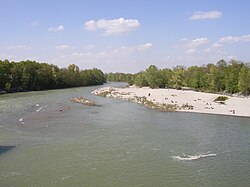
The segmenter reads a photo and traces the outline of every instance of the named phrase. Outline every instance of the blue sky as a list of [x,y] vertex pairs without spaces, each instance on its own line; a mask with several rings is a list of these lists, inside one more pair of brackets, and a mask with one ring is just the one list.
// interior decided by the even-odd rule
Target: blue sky
[[151,64],[155,64],[159,68],[169,68],[179,65],[189,66],[194,65],[201,65],[209,63],[215,63],[222,58],[226,60],[234,59],[249,62],[250,58],[250,21],[250,1],[242,0],[170,0],[70,0],[14,0],[0,0],[1,13],[0,20],[0,59],[6,59],[18,61],[27,59],[56,64],[60,67],[66,67],[70,64],[75,63],[82,69],[95,67],[101,69],[105,72],[137,72],[146,68]]

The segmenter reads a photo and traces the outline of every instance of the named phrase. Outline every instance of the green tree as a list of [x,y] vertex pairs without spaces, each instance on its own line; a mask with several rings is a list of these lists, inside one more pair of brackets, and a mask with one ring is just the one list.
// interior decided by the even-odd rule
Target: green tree
[[172,82],[173,88],[177,89],[181,89],[182,86],[184,86],[184,81],[185,67],[181,66],[177,66],[174,68],[173,69]]
[[211,68],[211,74],[210,78],[212,82],[211,83],[212,91],[217,92],[221,92],[225,90],[226,88],[226,74],[227,66],[225,61],[223,60],[219,60],[221,61],[217,62],[216,66]]
[[140,87],[147,86],[149,85],[146,79],[145,74],[144,72],[140,72],[142,73],[138,73],[135,77],[134,82],[134,84]]
[[165,68],[165,69],[160,70],[160,73],[163,80],[164,87],[167,87],[165,86],[170,87],[171,87],[171,82],[173,74],[173,71],[170,69]]
[[36,71],[36,90],[41,90],[50,89],[54,87],[54,82],[52,74],[52,69],[50,65],[43,63],[44,64],[39,64],[39,68]]
[[187,85],[188,86],[197,90],[202,90],[206,88],[207,86],[207,77],[205,72],[205,68],[204,67],[192,66],[185,71],[185,81]]
[[94,85],[98,84],[102,84],[106,81],[106,77],[102,71],[95,68],[91,70],[86,70],[80,71],[78,66],[74,64],[69,65],[68,68],[63,68],[61,69],[56,66],[52,64],[43,63],[39,63],[35,61],[31,61],[11,62],[11,64],[8,60],[2,61],[0,59],[0,88],[8,92],[19,91],[41,90],[58,88],[62,88],[80,86]]
[[244,67],[243,65],[239,73],[238,88],[241,93],[245,95],[249,95],[250,93],[250,68],[245,65]]
[[22,82],[22,65],[21,67],[20,63],[11,62],[12,64],[11,71],[10,69],[11,73],[11,86],[14,92],[15,91],[19,91],[20,89],[20,85],[22,84],[21,80]]
[[164,81],[159,70],[158,69],[155,65],[152,65],[148,67],[145,72],[145,76],[146,80],[148,83],[150,87],[151,88],[155,88],[160,87],[160,88],[165,86],[164,83]]
[[227,68],[226,83],[226,90],[230,93],[235,93],[239,91],[238,89],[238,85],[239,73],[242,66],[243,65],[234,60],[232,60],[231,59],[230,64]]
[[12,66],[10,62],[7,60],[1,61],[0,59],[0,88],[5,89],[6,89],[6,85],[7,85],[9,89],[10,86],[9,85],[11,81],[11,66]]

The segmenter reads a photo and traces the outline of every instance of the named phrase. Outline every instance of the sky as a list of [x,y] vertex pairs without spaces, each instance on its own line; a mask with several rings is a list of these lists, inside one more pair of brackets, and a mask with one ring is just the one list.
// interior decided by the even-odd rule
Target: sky
[[0,0],[1,15],[0,20],[0,60],[7,59],[11,61],[32,60],[54,64],[60,67],[66,67],[70,64],[77,64],[81,69],[98,68],[105,72],[116,72],[135,73],[145,69],[150,65],[154,64],[159,68],[171,68],[177,65],[182,65],[187,67],[195,65],[199,66],[210,63],[215,63],[222,59],[229,61],[233,59],[246,62],[250,62],[250,10],[250,1],[244,0]]

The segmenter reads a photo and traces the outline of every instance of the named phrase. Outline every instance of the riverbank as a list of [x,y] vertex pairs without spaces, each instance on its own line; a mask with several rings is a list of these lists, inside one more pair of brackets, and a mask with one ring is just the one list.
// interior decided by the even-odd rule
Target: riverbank
[[149,108],[156,109],[162,111],[174,111],[191,112],[200,113],[215,114],[237,116],[250,117],[250,97],[233,97],[227,96],[227,99],[224,101],[215,101],[218,97],[223,95],[208,93],[198,92],[187,90],[163,89],[151,89],[147,87],[140,88],[133,86],[126,88],[122,88],[106,87],[97,89],[92,92],[93,94],[106,97],[115,98],[125,99],[132,102],[140,103]]

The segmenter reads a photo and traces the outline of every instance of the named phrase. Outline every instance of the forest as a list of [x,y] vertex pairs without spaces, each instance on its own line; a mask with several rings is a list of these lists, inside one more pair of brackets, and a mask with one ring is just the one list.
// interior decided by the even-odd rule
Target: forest
[[234,60],[227,62],[223,59],[214,64],[209,64],[201,66],[191,66],[187,68],[183,66],[177,66],[171,69],[166,68],[162,69],[159,69],[154,65],[149,66],[146,70],[135,74],[113,73],[107,74],[107,81],[120,81],[127,82],[132,85],[134,84],[140,87],[147,86],[154,88],[162,88],[189,89],[200,91],[216,93],[220,93],[231,94],[239,93],[245,95],[250,95],[250,64]]
[[7,60],[0,60],[0,92],[8,92],[31,91],[66,88],[82,86],[99,85],[105,83],[106,81],[123,82],[127,82],[132,85],[134,84],[140,87],[147,86],[154,88],[165,88],[186,89],[190,89],[198,91],[233,94],[238,93],[245,95],[250,95],[250,64],[234,60],[227,62],[225,60],[221,60],[214,64],[209,64],[201,66],[192,66],[188,67],[180,66],[176,66],[171,69],[169,68],[159,69],[154,65],[149,66],[146,70],[134,74],[116,73],[109,73],[105,75],[101,70],[95,68],[84,70],[80,70],[78,66],[74,64],[70,64],[67,68],[60,68],[53,64],[41,63],[34,61],[29,61],[11,62]]
[[52,89],[56,89],[74,87],[83,86],[98,85],[102,84],[106,82],[106,77],[104,73],[100,70],[95,68],[91,69],[83,70],[79,70],[79,67],[71,63],[67,68],[60,68],[53,64],[41,63],[34,61],[29,61],[11,62],[7,60],[0,60],[0,92],[8,92],[31,91],[45,90]]

